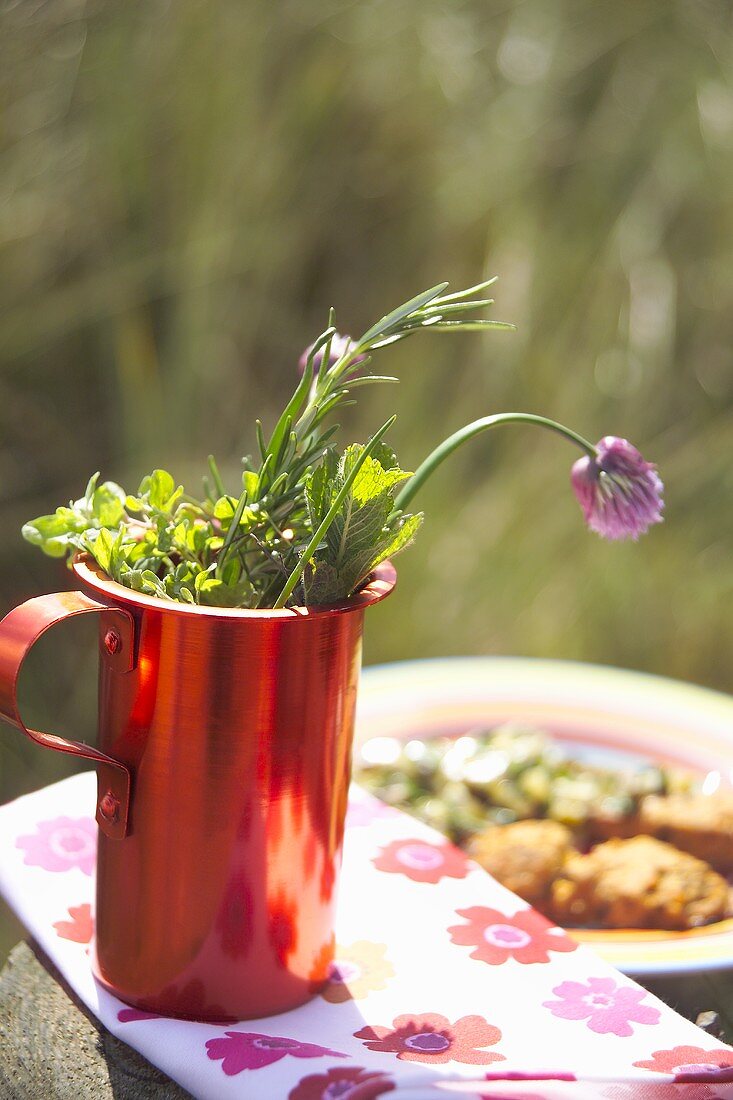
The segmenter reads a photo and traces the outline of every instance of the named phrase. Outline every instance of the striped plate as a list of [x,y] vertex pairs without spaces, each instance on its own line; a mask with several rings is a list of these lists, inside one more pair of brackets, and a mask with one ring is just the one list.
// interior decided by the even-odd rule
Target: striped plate
[[[708,776],[707,788],[733,785],[733,698],[697,686],[640,673],[578,663],[522,658],[439,658],[365,668],[357,708],[357,742],[376,736],[392,736],[404,739],[460,734],[478,726],[513,721],[532,722],[573,747],[584,756],[649,760],[678,764]],[[629,976],[658,976],[733,966],[733,919],[681,933],[638,930],[605,931],[599,930],[576,931],[572,934]]]

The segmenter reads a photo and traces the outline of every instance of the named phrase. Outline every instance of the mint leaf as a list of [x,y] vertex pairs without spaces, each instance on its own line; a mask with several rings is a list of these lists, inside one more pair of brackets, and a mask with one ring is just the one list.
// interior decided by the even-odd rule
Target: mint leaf
[[342,597],[343,587],[338,572],[333,566],[322,560],[314,560],[306,570],[303,576],[303,586],[306,606],[313,606],[324,605],[336,602]]
[[379,548],[376,558],[371,562],[370,571],[383,561],[396,555],[412,543],[418,530],[421,526],[424,518],[423,512],[400,517],[392,529],[389,541],[383,542]]
[[[378,564],[390,554],[395,554],[411,542],[421,521],[421,516],[405,517],[394,511],[395,488],[411,474],[400,469],[392,449],[382,445],[364,461],[323,542],[302,577],[305,599],[308,605],[331,603],[348,597]],[[333,450],[327,451],[321,464],[311,471],[306,481],[306,498],[311,525],[315,529],[327,513],[363,452],[361,445],[351,445],[339,460]]]
[[307,505],[312,528],[314,532],[325,518],[333,501],[337,495],[339,487],[337,483],[339,462],[335,448],[329,448],[324,454],[320,465],[311,470],[307,476],[305,489]]
[[[385,528],[394,506],[394,487],[410,475],[397,468],[385,469],[375,457],[369,457],[364,463],[352,487],[351,493],[328,533],[328,541],[332,564],[338,569],[345,595],[354,590],[361,579],[368,574],[384,540]],[[339,465],[340,480],[345,479],[359,455],[361,447],[353,446],[346,449]]]

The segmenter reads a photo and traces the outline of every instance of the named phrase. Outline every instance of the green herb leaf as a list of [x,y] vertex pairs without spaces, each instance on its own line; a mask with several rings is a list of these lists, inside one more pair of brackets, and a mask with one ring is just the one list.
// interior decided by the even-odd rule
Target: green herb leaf
[[222,521],[222,525],[226,527],[230,524],[237,507],[237,498],[229,496],[225,496],[216,501],[214,508],[214,517]]
[[439,296],[443,290],[447,288],[448,283],[444,282],[416,296],[386,315],[363,335],[358,343],[360,347],[368,345],[375,338],[392,330],[401,321],[410,316]]
[[164,470],[156,469],[148,476],[144,478],[138,491],[138,496],[145,499],[152,509],[162,512],[170,513],[183,492],[182,486],[177,488],[171,474]]
[[63,557],[67,554],[70,544],[70,536],[74,530],[56,513],[48,516],[42,516],[23,525],[22,530],[22,536],[33,545],[39,546],[46,555],[55,558]]
[[85,545],[103,571],[112,575],[112,551],[115,540],[109,531],[103,528],[97,532],[88,532],[85,538]]
[[342,491],[358,461],[362,461],[359,470],[303,580],[307,604],[331,603],[345,598],[354,591],[374,567],[390,553],[396,553],[411,541],[420,523],[420,517],[394,517],[395,487],[411,475],[399,468],[393,451],[382,442],[370,457],[363,458],[364,447],[352,444],[338,461],[334,452],[329,452],[321,466],[312,472],[306,483],[306,495],[312,526],[316,528]]
[[91,500],[91,508],[93,517],[101,527],[117,527],[124,516],[126,499],[125,491],[118,485],[113,482],[106,482],[94,490]]
[[[132,589],[166,600],[234,607],[283,607],[292,599],[315,605],[341,600],[356,590],[376,564],[410,544],[422,520],[402,510],[437,461],[431,455],[413,477],[401,470],[393,451],[381,442],[394,417],[382,426],[364,447],[354,445],[341,453],[329,445],[338,428],[333,413],[355,403],[350,391],[371,383],[397,381],[393,377],[369,372],[372,352],[420,331],[452,332],[514,327],[472,316],[493,303],[480,295],[493,279],[466,290],[446,294],[446,282],[426,290],[386,314],[357,341],[337,335],[333,309],[329,313],[327,328],[311,346],[304,371],[266,442],[260,420],[255,425],[258,455],[243,460],[242,494],[229,496],[213,456],[203,477],[204,500],[186,495],[167,470],[157,468],[143,478],[137,493],[128,495],[122,487],[93,473],[81,498],[23,525],[23,537],[50,556],[60,558],[85,550],[109,576]],[[439,460],[453,448],[454,435],[436,451]]]

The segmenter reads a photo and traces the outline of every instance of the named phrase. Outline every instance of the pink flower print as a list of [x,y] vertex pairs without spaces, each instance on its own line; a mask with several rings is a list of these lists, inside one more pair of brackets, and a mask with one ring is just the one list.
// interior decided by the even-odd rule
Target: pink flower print
[[557,1082],[574,1082],[578,1080],[574,1073],[567,1071],[547,1071],[537,1070],[532,1072],[512,1071],[505,1071],[498,1072],[489,1072],[484,1075],[484,1081],[510,1081],[514,1082],[519,1081],[538,1082],[542,1081]]
[[377,857],[373,859],[374,866],[379,870],[392,873],[400,873],[416,882],[436,884],[444,877],[460,879],[465,878],[470,868],[470,864],[465,855],[448,842],[437,844],[418,839],[407,838],[394,841],[383,848]]
[[543,1096],[537,1093],[519,1092],[513,1092],[509,1093],[492,1091],[491,1093],[480,1093],[480,1100],[544,1100]]
[[77,867],[86,875],[90,876],[94,870],[96,861],[97,825],[90,817],[74,818],[64,816],[52,820],[38,823],[36,833],[17,838],[16,847],[25,849],[24,864],[31,866],[37,866],[51,872],[62,872]]
[[400,816],[399,811],[373,796],[359,799],[351,798],[348,803],[346,818],[346,827],[351,828],[365,826],[376,820],[388,818],[394,818]]
[[86,903],[79,906],[69,907],[68,912],[71,920],[56,921],[53,925],[59,937],[82,944],[90,943],[93,932],[93,919],[91,915],[91,906]]
[[466,918],[467,924],[453,926],[447,929],[454,944],[476,947],[469,957],[493,965],[499,965],[512,958],[521,964],[546,963],[550,962],[550,952],[573,952],[579,945],[559,929],[554,929],[548,920],[532,909],[523,909],[510,916],[491,908],[477,906],[456,911],[458,916]]
[[336,1067],[328,1070],[325,1074],[313,1075],[303,1078],[288,1095],[288,1100],[374,1100],[395,1088],[394,1080],[381,1072],[370,1072],[360,1067]]
[[657,1024],[660,1017],[659,1009],[639,1003],[647,996],[646,991],[637,987],[617,985],[613,978],[589,978],[587,984],[574,981],[565,981],[552,990],[560,1000],[543,1002],[543,1006],[549,1009],[554,1016],[570,1020],[587,1020],[587,1027],[598,1034],[614,1034],[620,1037],[630,1037],[633,1033],[632,1023],[645,1024]]
[[733,1082],[733,1050],[726,1048],[705,1049],[698,1047],[684,1045],[673,1048],[654,1051],[650,1059],[634,1062],[635,1066],[658,1072],[674,1074],[675,1082],[681,1083],[706,1082]]
[[436,1013],[414,1015],[402,1015],[394,1018],[392,1028],[381,1026],[367,1026],[354,1033],[354,1037],[363,1040],[366,1047],[373,1051],[396,1054],[398,1060],[440,1064],[455,1061],[466,1064],[485,1065],[505,1058],[499,1053],[479,1049],[495,1045],[501,1038],[501,1031],[479,1015],[464,1016],[452,1024],[446,1017]]
[[286,1056],[298,1058],[338,1057],[348,1057],[344,1054],[321,1046],[284,1037],[235,1031],[226,1031],[225,1036],[208,1040],[206,1044],[208,1057],[213,1060],[222,1060],[222,1071],[228,1076],[233,1076],[245,1070],[254,1070],[263,1068],[280,1060]]
[[609,1086],[602,1091],[601,1095],[607,1100],[727,1100],[722,1094],[713,1090],[707,1085],[685,1085],[683,1090],[668,1082],[662,1082],[651,1083],[634,1081],[633,1084],[620,1083]]
[[118,1021],[124,1023],[145,1020],[158,1019],[163,1018],[158,1014],[130,1007],[118,1011],[117,1017]]

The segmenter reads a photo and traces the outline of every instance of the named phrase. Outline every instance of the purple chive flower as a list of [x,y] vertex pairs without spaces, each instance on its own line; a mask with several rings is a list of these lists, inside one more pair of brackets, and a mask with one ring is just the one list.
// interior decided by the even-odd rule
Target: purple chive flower
[[[327,369],[333,366],[356,345],[350,336],[336,333],[332,339]],[[314,344],[310,344],[304,351],[299,359],[298,368],[300,375],[304,373],[308,357]],[[314,357],[314,370],[318,372],[323,360],[323,348]],[[360,363],[366,356],[359,356],[353,362]]]
[[653,524],[662,522],[663,486],[654,464],[645,461],[637,449],[626,440],[612,436],[606,436],[597,444],[595,457],[586,456],[578,460],[572,467],[571,480],[574,492],[581,506],[588,527],[606,539],[613,540],[628,538],[635,540]]

